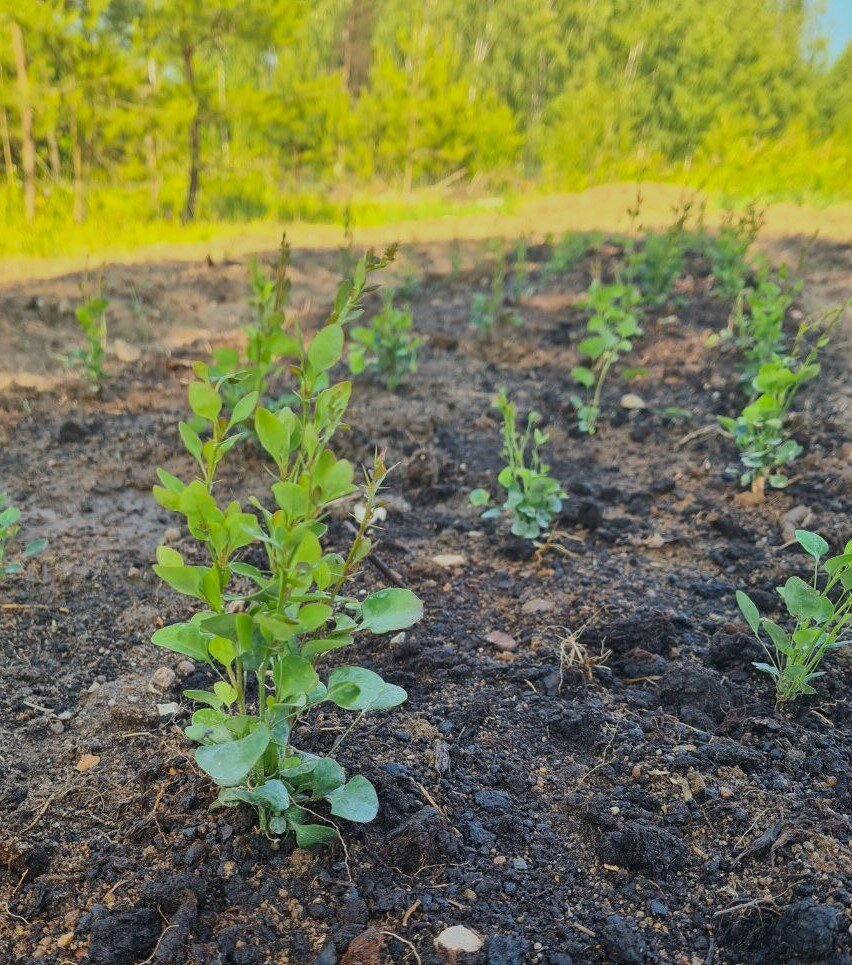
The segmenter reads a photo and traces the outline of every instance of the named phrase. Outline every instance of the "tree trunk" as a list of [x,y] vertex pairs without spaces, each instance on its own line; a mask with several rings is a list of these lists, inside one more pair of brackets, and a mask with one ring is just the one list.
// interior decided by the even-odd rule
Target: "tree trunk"
[[146,156],[147,164],[150,176],[150,194],[152,206],[155,213],[159,212],[161,181],[158,160],[158,149],[156,136],[153,132],[149,132],[145,137]]
[[184,47],[183,54],[184,78],[192,94],[194,105],[193,113],[189,127],[189,176],[186,197],[181,216],[182,222],[186,223],[194,221],[200,177],[200,104],[195,84],[194,65],[193,59],[194,51],[192,47]]
[[13,20],[10,27],[20,101],[21,124],[22,160],[24,188],[25,213],[27,221],[33,221],[36,213],[35,148],[33,137],[33,114],[30,96],[24,35],[20,25]]
[[2,144],[6,177],[7,184],[10,189],[14,186],[15,180],[15,168],[12,155],[11,143],[9,129],[8,119],[5,106],[0,109],[0,137],[2,137]]
[[55,129],[51,128],[47,133],[48,151],[52,177],[56,183],[61,180],[61,162],[58,142]]
[[87,213],[87,205],[85,185],[85,177],[82,146],[79,135],[77,114],[76,109],[72,112],[71,123],[73,182],[73,219],[75,223],[81,223],[85,220]]

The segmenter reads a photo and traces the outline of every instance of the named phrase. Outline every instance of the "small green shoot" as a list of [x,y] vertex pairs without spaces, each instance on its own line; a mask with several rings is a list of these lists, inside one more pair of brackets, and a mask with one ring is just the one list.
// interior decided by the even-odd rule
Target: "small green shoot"
[[810,583],[792,575],[778,591],[795,623],[791,629],[785,629],[769,619],[761,616],[756,606],[746,593],[738,590],[736,597],[740,611],[766,654],[768,662],[756,662],[754,666],[775,680],[777,704],[782,704],[816,692],[812,684],[825,673],[819,669],[827,653],[841,648],[850,641],[846,631],[852,624],[852,540],[847,542],[841,555],[823,559],[829,551],[829,545],[819,534],[797,529],[795,533],[797,542],[814,560],[813,578]]
[[[493,404],[503,416],[502,437],[502,452],[507,463],[497,476],[498,482],[507,493],[502,507],[492,507],[483,514],[483,518],[494,518],[504,514],[511,518],[511,534],[528,539],[535,539],[550,527],[554,516],[560,512],[565,494],[560,483],[550,475],[550,467],[541,460],[540,448],[548,442],[549,437],[537,427],[542,417],[534,411],[528,414],[525,430],[522,434],[517,427],[517,407],[502,390]],[[479,507],[488,505],[492,496],[485,489],[475,489],[469,496],[472,505]]]
[[596,232],[566,232],[555,242],[551,246],[551,255],[544,269],[545,274],[551,276],[558,276],[572,271],[580,265],[586,257],[596,252],[600,247],[603,241],[603,234]]
[[[774,488],[785,488],[790,481],[782,470],[801,455],[802,446],[790,436],[789,413],[795,397],[801,386],[817,377],[820,371],[817,355],[829,343],[831,331],[845,311],[841,306],[814,322],[803,322],[799,329],[790,355],[775,358],[761,366],[751,383],[755,396],[736,418],[719,417],[719,423],[728,432],[740,451],[740,457],[744,470],[739,478],[742,486],[750,485],[756,495],[762,495],[767,483]],[[806,356],[801,358],[813,330],[817,336],[811,343]]]
[[67,365],[81,370],[88,382],[95,388],[99,387],[104,377],[104,360],[107,336],[107,327],[106,314],[108,306],[108,300],[102,296],[97,296],[87,300],[76,308],[75,315],[85,341],[84,345],[71,351],[64,359]]
[[[12,561],[7,561],[7,555],[10,544],[15,540],[20,530],[21,511],[10,504],[8,495],[0,491],[0,577],[20,574],[23,570],[23,564],[20,560]],[[22,559],[29,558],[39,553],[46,547],[47,543],[46,539],[35,539],[25,545],[20,555]]]
[[490,289],[487,293],[479,292],[474,293],[471,311],[470,323],[481,334],[490,336],[496,328],[522,324],[522,319],[511,305],[511,300],[507,287],[507,277],[508,269],[505,248],[501,246],[497,253],[491,278]]
[[764,223],[765,218],[764,211],[753,203],[748,205],[743,213],[727,212],[724,217],[719,231],[709,236],[708,251],[713,276],[723,297],[734,300],[743,288],[749,275],[748,253]]
[[[599,279],[594,279],[588,291],[586,302],[593,312],[587,324],[588,335],[579,345],[577,350],[593,364],[574,367],[571,373],[574,380],[592,393],[585,399],[573,394],[571,400],[577,412],[580,431],[589,434],[595,434],[600,413],[602,390],[610,370],[620,357],[632,350],[634,338],[644,333],[638,322],[637,308],[641,300],[639,294],[633,286],[624,283],[602,284]],[[634,374],[643,371],[634,369]]]
[[232,411],[239,400],[249,393],[256,393],[259,403],[263,402],[272,381],[280,375],[288,358],[297,353],[297,342],[286,329],[285,311],[291,286],[287,273],[290,259],[290,246],[283,239],[275,274],[271,277],[258,262],[250,264],[250,278],[251,294],[249,301],[252,321],[243,328],[246,335],[245,352],[230,347],[214,350],[210,373],[213,380],[221,380],[220,390],[227,409]]
[[392,390],[397,388],[406,375],[416,372],[417,366],[417,353],[423,341],[411,332],[412,324],[412,312],[396,309],[392,304],[393,295],[386,295],[381,309],[374,317],[369,325],[353,327],[350,332],[352,341],[348,354],[348,365],[353,375],[374,371],[381,377],[387,387]]

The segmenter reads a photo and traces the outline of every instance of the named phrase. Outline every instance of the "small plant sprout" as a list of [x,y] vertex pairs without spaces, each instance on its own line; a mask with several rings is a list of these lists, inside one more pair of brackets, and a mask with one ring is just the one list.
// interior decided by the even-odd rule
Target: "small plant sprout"
[[[343,422],[351,390],[348,381],[329,385],[329,372],[344,353],[344,326],[358,317],[369,274],[387,263],[390,251],[383,260],[367,255],[357,265],[352,280],[342,285],[327,323],[309,340],[294,326],[297,353],[293,364],[296,404],[273,411],[258,404],[256,391],[247,392],[225,416],[220,382],[211,382],[205,365],[196,367],[200,380],[189,385],[189,406],[205,426],[202,435],[183,422],[179,433],[197,465],[196,478],[187,483],[161,469],[154,495],[159,505],[181,514],[207,561],[190,563],[173,547],[159,546],[154,572],[173,589],[200,602],[203,608],[189,620],[157,630],[151,639],[157,645],[206,664],[218,677],[210,690],[187,690],[185,695],[199,705],[185,734],[198,745],[195,762],[221,788],[214,808],[250,803],[258,812],[261,829],[270,834],[294,833],[298,846],[309,847],[338,838],[337,828],[317,808],[329,808],[331,817],[367,823],[377,814],[378,800],[372,784],[360,774],[348,779],[333,752],[297,746],[294,739],[302,720],[321,705],[330,705],[359,714],[396,707],[406,699],[405,691],[358,665],[337,665],[321,680],[320,668],[329,655],[352,645],[359,634],[390,634],[414,625],[422,615],[422,602],[409,589],[387,588],[358,599],[347,587],[372,549],[371,531],[387,471],[382,455],[376,455],[359,487],[351,462],[336,457],[329,445]],[[252,421],[257,439],[273,465],[269,506],[253,497],[249,513],[236,501],[219,503],[217,469]],[[363,502],[349,547],[340,553],[325,546],[326,518],[335,505],[360,495]]]
[[507,287],[507,261],[505,249],[502,245],[497,252],[491,279],[490,289],[487,293],[476,292],[473,297],[470,322],[475,329],[485,335],[490,335],[496,327],[522,324],[522,319],[512,307]]
[[736,301],[729,326],[725,331],[708,339],[709,345],[732,338],[742,353],[744,378],[751,380],[763,365],[771,361],[783,351],[785,343],[784,324],[786,313],[794,298],[802,289],[802,281],[788,282],[786,269],[782,267],[776,274],[765,263],[756,270],[754,283],[742,289]]
[[[483,518],[494,518],[504,514],[511,518],[511,534],[528,539],[535,539],[549,528],[555,515],[560,512],[565,494],[560,483],[550,476],[550,467],[541,460],[540,448],[548,442],[548,435],[537,428],[541,418],[537,412],[529,412],[523,434],[517,429],[517,407],[501,390],[494,403],[503,418],[502,435],[502,452],[507,463],[497,476],[498,482],[507,493],[502,507],[492,507],[483,514]],[[488,505],[491,497],[485,489],[476,489],[470,493],[470,504],[480,507]]]
[[[793,400],[801,386],[817,377],[820,371],[818,356],[830,339],[830,334],[845,310],[841,306],[814,322],[805,322],[800,326],[790,356],[778,357],[761,366],[752,383],[755,396],[736,418],[719,417],[719,422],[737,445],[744,470],[739,478],[742,486],[750,485],[756,495],[763,495],[766,483],[775,488],[785,488],[790,481],[782,469],[799,457],[803,447],[791,437],[788,419]],[[815,331],[816,335],[805,357],[800,357],[807,347],[810,334]]]
[[76,308],[75,313],[77,321],[85,340],[85,345],[71,351],[63,360],[70,366],[79,369],[94,388],[99,388],[104,376],[104,357],[106,348],[107,332],[106,312],[109,304],[106,298],[100,295],[88,299]]
[[818,534],[798,529],[795,534],[798,543],[814,560],[813,577],[810,584],[797,576],[790,576],[783,586],[777,589],[794,623],[791,629],[785,629],[767,618],[761,617],[756,606],[745,592],[737,591],[736,598],[740,611],[766,654],[768,662],[756,662],[754,666],[772,677],[775,682],[777,703],[782,704],[816,692],[811,683],[825,674],[819,669],[826,654],[849,643],[849,629],[852,624],[852,540],[848,541],[841,555],[823,559],[829,551],[829,544]]
[[662,231],[644,230],[641,245],[629,244],[625,276],[641,293],[644,300],[652,304],[663,304],[669,296],[676,281],[681,275],[688,236],[686,229],[694,203],[687,201],[674,209],[675,220],[670,227]]
[[516,302],[521,298],[532,293],[533,289],[530,280],[528,268],[528,246],[526,237],[520,236],[514,244],[509,261],[511,266],[508,274],[506,288],[508,298],[510,302]]
[[566,232],[551,247],[551,255],[545,266],[545,275],[556,276],[570,272],[580,265],[587,256],[595,252],[600,246],[604,238],[600,233],[592,232]]
[[743,288],[749,274],[748,253],[764,223],[764,212],[754,204],[750,204],[741,215],[731,212],[725,214],[719,232],[709,238],[709,254],[712,273],[723,297],[735,299]]
[[[7,494],[0,491],[0,577],[20,574],[23,570],[23,564],[19,561],[7,562],[7,556],[10,544],[15,540],[20,529],[21,510],[11,505]],[[33,556],[39,553],[46,547],[47,543],[46,539],[35,539],[25,545],[20,555],[25,559]]]
[[392,305],[392,296],[388,294],[384,299],[382,308],[367,326],[356,326],[351,329],[351,342],[348,355],[348,364],[351,372],[356,375],[365,371],[375,371],[391,390],[396,389],[406,375],[415,372],[417,368],[417,353],[423,341],[411,333],[412,319],[411,312],[397,309]]
[[[573,379],[591,392],[585,400],[575,394],[570,399],[577,412],[580,430],[591,435],[597,430],[603,387],[610,370],[621,356],[632,350],[634,338],[644,332],[638,323],[637,309],[640,299],[638,292],[630,285],[619,282],[606,285],[595,279],[590,286],[587,296],[587,305],[593,310],[587,325],[588,336],[578,346],[579,352],[587,358],[591,364],[573,368],[571,374]],[[626,376],[642,375],[642,370],[631,370]]]
[[291,285],[287,274],[291,249],[284,238],[281,246],[274,278],[257,262],[250,265],[251,295],[249,301],[252,319],[244,328],[246,344],[244,353],[231,347],[214,350],[210,373],[211,379],[220,380],[220,390],[227,409],[232,411],[237,401],[253,391],[261,403],[272,381],[283,371],[286,358],[295,354],[297,349],[293,336],[285,330],[285,313]]

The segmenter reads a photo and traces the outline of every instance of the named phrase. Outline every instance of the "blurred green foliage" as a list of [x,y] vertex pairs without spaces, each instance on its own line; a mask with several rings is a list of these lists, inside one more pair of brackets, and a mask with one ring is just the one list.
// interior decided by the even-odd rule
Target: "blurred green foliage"
[[[451,0],[313,0],[27,0],[0,11],[0,144],[5,176],[0,193],[0,213],[7,227],[0,253],[62,247],[70,234],[84,238],[87,224],[133,239],[145,223],[271,219],[339,221],[355,195],[393,190],[399,198],[424,185],[504,191],[532,180],[550,189],[573,189],[614,179],[678,180],[725,193],[849,198],[852,145],[852,46],[831,65],[804,4],[787,0],[560,0]],[[25,230],[25,183],[33,185],[36,230]],[[395,213],[391,204],[369,212],[357,224]]]

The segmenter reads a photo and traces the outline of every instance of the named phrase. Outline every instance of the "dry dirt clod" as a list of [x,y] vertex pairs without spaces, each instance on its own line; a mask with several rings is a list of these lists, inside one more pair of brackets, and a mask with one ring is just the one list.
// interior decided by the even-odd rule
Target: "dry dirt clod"
[[451,965],[462,960],[462,956],[478,952],[484,945],[483,939],[475,932],[465,926],[457,925],[444,929],[435,940],[435,947],[445,960]]
[[486,640],[495,646],[499,651],[506,652],[514,651],[517,647],[517,641],[509,634],[500,630],[493,630],[487,634]]
[[432,557],[432,562],[437,565],[446,568],[457,568],[465,565],[467,561],[466,557],[462,554],[439,554]]
[[633,393],[626,393],[621,397],[620,402],[621,407],[627,410],[641,410],[647,408],[645,401],[639,396]]

